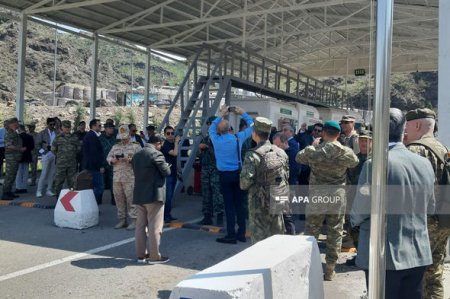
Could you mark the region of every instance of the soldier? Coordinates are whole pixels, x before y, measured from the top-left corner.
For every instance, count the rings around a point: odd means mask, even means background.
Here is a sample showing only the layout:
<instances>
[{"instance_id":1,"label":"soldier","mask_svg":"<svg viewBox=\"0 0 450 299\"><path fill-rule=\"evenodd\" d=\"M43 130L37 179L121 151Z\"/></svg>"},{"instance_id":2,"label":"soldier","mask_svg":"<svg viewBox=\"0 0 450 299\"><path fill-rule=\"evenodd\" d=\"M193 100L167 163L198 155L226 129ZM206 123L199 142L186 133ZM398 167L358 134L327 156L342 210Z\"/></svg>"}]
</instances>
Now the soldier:
<instances>
[{"instance_id":1,"label":"soldier","mask_svg":"<svg viewBox=\"0 0 450 299\"><path fill-rule=\"evenodd\" d=\"M359 231L359 227L351 227L350 222L349 212L352 208L354 197L356 193L356 189L362 169L363 165L370 156L372 145L372 133L368 130L363 129L359 131L359 142L360 151L357 155L359 161L358 165L354 168L349 169L347 173L347 185L350 185L352 187L347 188L347 211L345 220L347 233L352 237L353 243L356 249L358 248ZM355 257L346 261L346 265L351 266L355 266Z\"/></svg>"},{"instance_id":2,"label":"soldier","mask_svg":"<svg viewBox=\"0 0 450 299\"><path fill-rule=\"evenodd\" d=\"M131 163L133 156L142 149L140 145L130 142L130 137L129 130L127 125L121 125L118 131L117 139L121 140L121 142L113 146L107 157L107 162L113 166L113 182L114 186L113 190L116 203L119 221L115 228L117 229L125 227L128 230L133 230L136 226L136 218L137 214L136 207L133 203L134 175ZM127 211L131 221L127 227Z\"/></svg>"},{"instance_id":3,"label":"soldier","mask_svg":"<svg viewBox=\"0 0 450 299\"><path fill-rule=\"evenodd\" d=\"M325 219L328 226L328 231L326 245L326 270L324 276L324 280L332 281L335 275L335 266L341 250L345 210L346 203L344 186L346 182L347 169L356 167L358 163L358 158L350 148L346 147L339 143L340 127L336 121L327 121L324 125L323 143L320 143L320 139L316 139L311 146L307 147L298 153L296 157L296 162L309 165L311 169L310 182L310 197L317 196L329 196L336 199L335 202L327 204L316 202L310 202L306 207L306 211L305 234L314 236L317 240L324 220ZM333 186L328 190L325 186Z\"/></svg>"},{"instance_id":4,"label":"soldier","mask_svg":"<svg viewBox=\"0 0 450 299\"><path fill-rule=\"evenodd\" d=\"M263 117L256 117L254 121L254 129L252 135L252 139L258 144L255 148L247 152L240 176L240 186L242 190L248 190L249 208L249 218L252 244L276 234L283 234L285 231L282 212L272 213L270 209L270 188L275 185L282 188L289 188L288 184L289 168L288 158L285 152L276 146L271 144L269 140L269 135L271 131L272 122L268 119Z\"/></svg>"},{"instance_id":5,"label":"soldier","mask_svg":"<svg viewBox=\"0 0 450 299\"><path fill-rule=\"evenodd\" d=\"M212 218L215 213L216 217L216 226L223 226L223 198L220 189L219 174L216 167L216 162L213 145L208 134L202 140L199 146L200 150L201 173L202 193L203 200L202 201L202 210L204 217L200 224L207 225L213 225ZM214 116L207 119L207 130L215 119L215 118Z\"/></svg>"},{"instance_id":6,"label":"soldier","mask_svg":"<svg viewBox=\"0 0 450 299\"><path fill-rule=\"evenodd\" d=\"M34 148L31 153L32 157L31 168L31 182L30 186L34 186L36 185L37 177L37 172L38 154L38 150L36 146ZM38 133L35 131L36 127L36 123L31 123L27 125L28 129L28 134L32 136L34 141L34 144L36 145Z\"/></svg>"},{"instance_id":7,"label":"soldier","mask_svg":"<svg viewBox=\"0 0 450 299\"><path fill-rule=\"evenodd\" d=\"M17 118L11 118L6 122L7 127L7 131L5 135L5 160L6 164L5 171L5 176L3 185L3 189L2 200L12 200L18 196L13 193L12 189L17 173L20 161L22 157L22 153L27 149L22 146L21 139L16 131L18 127L19 123Z\"/></svg>"},{"instance_id":8,"label":"soldier","mask_svg":"<svg viewBox=\"0 0 450 299\"><path fill-rule=\"evenodd\" d=\"M359 154L358 135L354 127L355 127L355 117L351 115L344 115L341 120L340 125L341 123L342 134L339 141L344 145L351 148L353 150L355 154Z\"/></svg>"},{"instance_id":9,"label":"soldier","mask_svg":"<svg viewBox=\"0 0 450 299\"><path fill-rule=\"evenodd\" d=\"M57 136L52 144L51 150L56 158L56 173L53 187L56 196L58 196L66 180L68 188L73 188L73 181L77 171L76 157L80 149L80 144L78 138L75 134L71 134L71 122L65 119L62 123L62 132Z\"/></svg>"},{"instance_id":10,"label":"soldier","mask_svg":"<svg viewBox=\"0 0 450 299\"><path fill-rule=\"evenodd\" d=\"M104 183L105 189L109 189L111 193L111 201L112 205L115 205L115 201L113 187L113 167L106 162L107 155L111 151L112 147L117 143L116 133L114 135L115 129L114 123L108 122L104 126L104 132L99 138L101 144L103 149L105 160L105 171L103 175L104 179Z\"/></svg>"},{"instance_id":11,"label":"soldier","mask_svg":"<svg viewBox=\"0 0 450 299\"><path fill-rule=\"evenodd\" d=\"M409 150L426 158L430 161L434 171L435 177L435 188L436 204L437 210L441 205L441 199L442 193L438 186L441 181L443 170L443 157L447 156L448 149L436 139L433 134L436 122L435 121L436 115L434 111L424 108L409 111L406 115L407 122L405 131L407 147ZM424 298L444 298L443 276L444 266L444 261L446 253L446 247L450 234L450 228L446 228L439 226L439 222L436 215L429 215L427 223L433 262L427 269L424 276Z\"/></svg>"}]
</instances>

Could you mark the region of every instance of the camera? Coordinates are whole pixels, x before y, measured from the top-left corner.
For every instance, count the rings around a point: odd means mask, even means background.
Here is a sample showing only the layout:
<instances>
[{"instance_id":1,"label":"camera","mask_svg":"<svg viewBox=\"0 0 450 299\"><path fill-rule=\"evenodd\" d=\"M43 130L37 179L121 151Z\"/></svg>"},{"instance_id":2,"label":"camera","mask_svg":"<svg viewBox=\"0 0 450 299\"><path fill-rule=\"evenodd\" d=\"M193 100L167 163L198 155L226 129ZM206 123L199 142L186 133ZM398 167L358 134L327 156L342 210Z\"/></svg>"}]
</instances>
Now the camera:
<instances>
[{"instance_id":1,"label":"camera","mask_svg":"<svg viewBox=\"0 0 450 299\"><path fill-rule=\"evenodd\" d=\"M228 107L228 112L230 112L235 113L236 111L236 107L232 106Z\"/></svg>"}]
</instances>

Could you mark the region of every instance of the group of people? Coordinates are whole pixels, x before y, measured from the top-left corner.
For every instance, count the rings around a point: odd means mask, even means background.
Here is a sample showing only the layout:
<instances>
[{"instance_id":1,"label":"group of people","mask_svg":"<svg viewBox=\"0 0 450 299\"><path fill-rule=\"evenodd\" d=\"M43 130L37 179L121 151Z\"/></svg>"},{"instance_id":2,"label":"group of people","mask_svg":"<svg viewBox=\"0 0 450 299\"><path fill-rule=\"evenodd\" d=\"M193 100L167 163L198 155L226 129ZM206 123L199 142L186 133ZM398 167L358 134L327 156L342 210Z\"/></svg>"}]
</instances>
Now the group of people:
<instances>
[{"instance_id":1,"label":"group of people","mask_svg":"<svg viewBox=\"0 0 450 299\"><path fill-rule=\"evenodd\" d=\"M323 195L340 198L337 202L307 202L305 209L305 234L318 238L325 223L327 228L325 280L333 280L337 261L341 250L343 237L352 238L358 253L356 258L347 262L365 270L368 276L368 258L369 254L371 161L372 135L370 130L365 129L355 130L355 118L350 115L343 116L340 122L332 120L316 124L308 131L304 124L296 135L291 124L284 124L280 131L274 130L269 119L262 117L251 118L239 106L231 110L242 116L240 131L235 134L230 132L226 116L230 113L227 106L220 109L219 116L207 119L208 133L200 144L200 157L202 164L203 224L212 224L216 214L216 224L221 225L224 211L226 219L226 235L217 239L216 242L233 244L246 241L246 217L248 217L252 243L257 242L275 234L296 234L291 205L275 201L276 195L289 194L289 187L296 186L311 197ZM436 196L444 174L448 151L434 136L436 115L431 109L416 109L405 114L397 109L390 109L388 176L388 192L387 199L386 298L443 298L443 267L446 247L450 234L450 230L437 214L446 196Z\"/></svg>"}]
</instances>

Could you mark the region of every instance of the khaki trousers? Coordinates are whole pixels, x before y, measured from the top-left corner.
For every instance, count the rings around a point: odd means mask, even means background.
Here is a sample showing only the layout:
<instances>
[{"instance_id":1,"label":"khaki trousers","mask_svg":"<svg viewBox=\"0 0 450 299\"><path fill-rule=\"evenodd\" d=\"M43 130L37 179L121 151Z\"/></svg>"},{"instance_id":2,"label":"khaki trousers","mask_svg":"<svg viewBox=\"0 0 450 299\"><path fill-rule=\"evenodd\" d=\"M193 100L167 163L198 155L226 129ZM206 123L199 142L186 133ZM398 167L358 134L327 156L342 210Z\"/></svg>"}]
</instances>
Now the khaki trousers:
<instances>
[{"instance_id":1,"label":"khaki trousers","mask_svg":"<svg viewBox=\"0 0 450 299\"><path fill-rule=\"evenodd\" d=\"M145 258L146 249L151 259L159 259L161 256L159 250L161 236L164 223L164 204L161 202L155 202L155 203L140 205L136 205L137 209L137 217L135 233L136 253L137 258ZM148 228L148 233L146 233L146 228Z\"/></svg>"}]
</instances>

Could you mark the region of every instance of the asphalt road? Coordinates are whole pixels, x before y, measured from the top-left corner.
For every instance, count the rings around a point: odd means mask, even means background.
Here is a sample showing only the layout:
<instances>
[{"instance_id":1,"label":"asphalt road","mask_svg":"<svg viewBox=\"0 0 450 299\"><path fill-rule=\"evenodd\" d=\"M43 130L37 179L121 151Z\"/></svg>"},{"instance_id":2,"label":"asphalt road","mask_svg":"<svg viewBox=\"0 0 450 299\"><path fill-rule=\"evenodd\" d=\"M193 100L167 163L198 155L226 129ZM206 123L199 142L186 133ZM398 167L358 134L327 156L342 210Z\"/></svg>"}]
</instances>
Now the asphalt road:
<instances>
[{"instance_id":1,"label":"asphalt road","mask_svg":"<svg viewBox=\"0 0 450 299\"><path fill-rule=\"evenodd\" d=\"M168 298L172 289L182 280L233 255L250 246L249 242L232 245L218 244L215 240L220 234L195 229L173 228L166 228L162 238L161 253L170 257L170 263L162 265L139 265L135 261L133 232L112 229L117 220L114 206L107 203L100 206L100 225L84 230L65 229L56 227L53 223L53 210L12 206L0 206L0 298ZM326 298L360 298L365 288L363 272L354 267L348 267L342 264L350 254L342 254L337 269L338 274L334 282L324 282ZM201 218L201 198L197 196L178 199L172 214L182 222L197 221ZM447 264L446 282L450 281L449 269ZM447 293L445 298L450 298L450 283L448 283ZM302 223L298 222L297 226L301 229Z\"/></svg>"}]
</instances>

